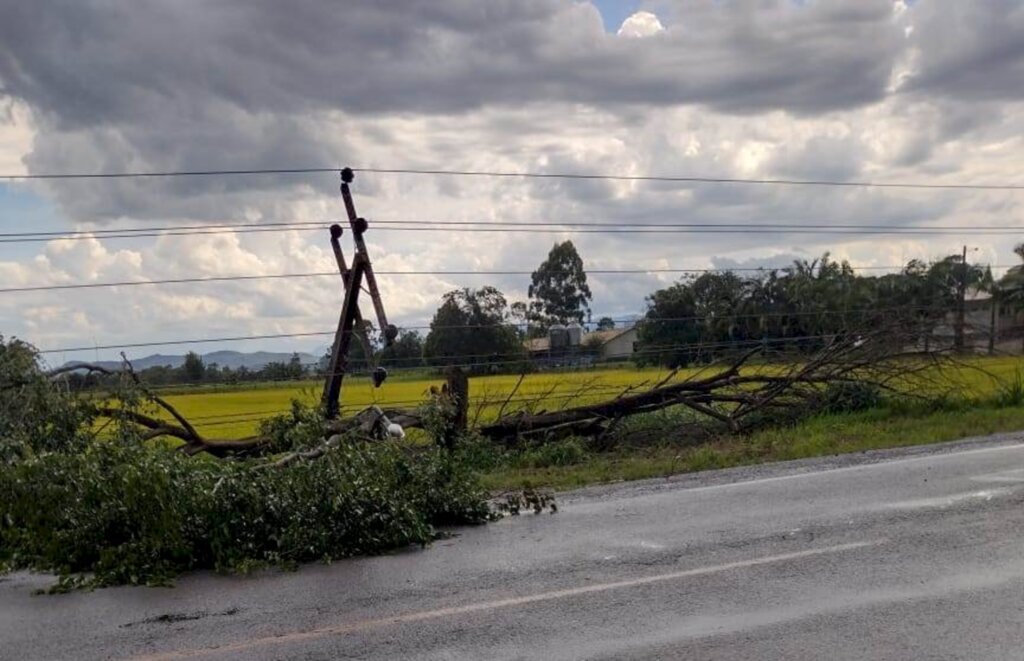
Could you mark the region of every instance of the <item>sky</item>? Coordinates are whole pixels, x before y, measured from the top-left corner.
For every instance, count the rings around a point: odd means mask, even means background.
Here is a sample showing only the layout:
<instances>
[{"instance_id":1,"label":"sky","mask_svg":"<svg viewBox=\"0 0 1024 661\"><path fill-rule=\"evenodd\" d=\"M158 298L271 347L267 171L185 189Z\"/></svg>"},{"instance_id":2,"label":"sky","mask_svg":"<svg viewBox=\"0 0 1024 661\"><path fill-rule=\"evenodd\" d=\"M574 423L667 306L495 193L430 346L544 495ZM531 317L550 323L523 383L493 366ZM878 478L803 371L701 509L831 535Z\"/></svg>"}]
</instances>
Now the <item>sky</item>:
<instances>
[{"instance_id":1,"label":"sky","mask_svg":"<svg viewBox=\"0 0 1024 661\"><path fill-rule=\"evenodd\" d=\"M397 168L964 184L1019 184L1024 150L1024 4L1014 0L895 2L891 0L634 0L385 0L340 5L326 0L64 1L41 3L0 1L0 174L324 167ZM533 270L556 241L573 239L589 269L746 268L817 257L826 251L859 267L882 267L941 257L969 245L974 262L1013 265L1016 237L955 230L943 235L824 235L785 231L721 234L396 232L373 220L458 221L801 224L970 227L1021 224L1022 192L453 177L358 173L353 187L357 208L372 224L366 238L378 272ZM21 337L46 350L200 338L331 331L343 296L339 279L315 278L0 294L0 335ZM70 231L211 223L332 222L344 218L336 173L167 179L0 181L0 232ZM326 271L334 267L326 230L252 233L241 229L227 234L0 244L0 287ZM496 285L511 302L526 298L528 275L380 275L388 316L401 327L425 326L446 290ZM591 275L593 318L642 314L646 295L677 280L677 274ZM322 351L329 337L309 337L131 349L129 355L224 349ZM49 361L114 357L116 348L46 354Z\"/></svg>"}]
</instances>

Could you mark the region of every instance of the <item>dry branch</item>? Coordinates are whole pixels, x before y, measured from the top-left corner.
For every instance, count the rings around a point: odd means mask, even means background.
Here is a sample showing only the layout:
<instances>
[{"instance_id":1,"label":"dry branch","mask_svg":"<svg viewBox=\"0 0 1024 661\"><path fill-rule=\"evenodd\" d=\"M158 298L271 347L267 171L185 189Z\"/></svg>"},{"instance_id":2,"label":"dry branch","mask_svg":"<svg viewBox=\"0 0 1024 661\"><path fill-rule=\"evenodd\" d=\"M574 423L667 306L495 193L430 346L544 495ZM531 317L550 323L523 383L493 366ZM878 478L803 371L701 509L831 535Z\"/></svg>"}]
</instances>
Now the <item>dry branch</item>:
<instances>
[{"instance_id":1,"label":"dry branch","mask_svg":"<svg viewBox=\"0 0 1024 661\"><path fill-rule=\"evenodd\" d=\"M948 359L934 352L908 351L903 348L912 344L892 328L837 336L818 351L798 362L768 363L759 369L743 370L752 359L765 351L764 347L753 348L711 374L708 367L686 380L676 381L677 369L642 392L632 385L610 400L552 411L536 410L556 392L553 385L516 413L505 415L505 410L524 382L523 374L499 408L497 420L476 427L477 434L494 441L510 443L524 437L556 437L573 434L604 439L624 418L682 405L736 432L751 424L753 413L813 410L827 385L848 383L869 384L894 392L905 393L908 380L934 389L940 386L934 370L937 365L948 364ZM175 407L142 385L127 359L121 373L131 378L149 402L167 412L173 422L121 408L100 408L102 416L124 420L142 429L143 440L166 436L183 440L182 451L190 455L205 453L219 457L266 454L273 451L271 439L260 436L223 440L205 439ZM313 448L285 454L267 466L284 466L296 461L317 459L349 436L380 438L387 436L387 425L393 422L406 429L424 427L424 420L418 411L387 410L371 407L351 418L324 420L321 443ZM469 389L464 375L450 372L447 387L436 398L447 415L453 416L452 434L465 429ZM588 381L564 398L568 401L582 398L594 383ZM118 374L101 366L82 364L73 367L109 374ZM53 372L52 377L74 370L62 368Z\"/></svg>"}]
</instances>

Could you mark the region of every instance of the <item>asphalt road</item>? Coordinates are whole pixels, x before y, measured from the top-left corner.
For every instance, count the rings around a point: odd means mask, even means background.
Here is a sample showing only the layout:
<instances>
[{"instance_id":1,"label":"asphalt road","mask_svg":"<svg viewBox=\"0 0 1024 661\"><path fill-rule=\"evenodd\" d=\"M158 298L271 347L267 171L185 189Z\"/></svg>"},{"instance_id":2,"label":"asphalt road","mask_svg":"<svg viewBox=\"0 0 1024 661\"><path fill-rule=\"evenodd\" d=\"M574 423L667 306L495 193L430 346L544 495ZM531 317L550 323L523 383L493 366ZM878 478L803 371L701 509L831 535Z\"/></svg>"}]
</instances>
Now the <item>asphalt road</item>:
<instances>
[{"instance_id":1,"label":"asphalt road","mask_svg":"<svg viewBox=\"0 0 1024 661\"><path fill-rule=\"evenodd\" d=\"M33 589L47 585L51 578L18 573L0 582L0 657L7 659L487 659L491 658L588 659L1024 659L1024 436L1007 435L936 447L798 462L584 490L561 496L559 514L529 515L466 530L427 549L247 577L189 575L173 589L123 588L56 596L32 596Z\"/></svg>"}]
</instances>

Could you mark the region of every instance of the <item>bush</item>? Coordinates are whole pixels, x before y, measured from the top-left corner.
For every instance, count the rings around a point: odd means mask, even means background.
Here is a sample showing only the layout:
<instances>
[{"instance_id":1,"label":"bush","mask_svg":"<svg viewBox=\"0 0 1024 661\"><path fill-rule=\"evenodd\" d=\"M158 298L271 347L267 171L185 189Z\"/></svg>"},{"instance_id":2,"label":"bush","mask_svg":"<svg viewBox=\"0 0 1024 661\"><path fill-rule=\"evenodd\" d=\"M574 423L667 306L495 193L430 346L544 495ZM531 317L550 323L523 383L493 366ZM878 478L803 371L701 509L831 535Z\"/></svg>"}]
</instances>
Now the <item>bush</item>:
<instances>
[{"instance_id":1,"label":"bush","mask_svg":"<svg viewBox=\"0 0 1024 661\"><path fill-rule=\"evenodd\" d=\"M994 398L995 405L999 407L1012 407L1024 404L1024 375L1019 368L1014 373L1013 377L1000 383Z\"/></svg>"},{"instance_id":2,"label":"bush","mask_svg":"<svg viewBox=\"0 0 1024 661\"><path fill-rule=\"evenodd\" d=\"M36 350L28 344L12 338L8 343L0 335L0 462L8 462L40 452L77 450L83 448L90 438L89 430L93 417L94 408L89 401L78 397L65 385L52 383L38 367Z\"/></svg>"},{"instance_id":3,"label":"bush","mask_svg":"<svg viewBox=\"0 0 1024 661\"><path fill-rule=\"evenodd\" d=\"M268 564L282 565L375 553L410 544L426 544L435 537L434 525L485 522L490 516L486 495L466 468L439 449L411 457L395 445L354 442L330 452L317 461L272 468L254 461L197 460L178 453L109 441L75 454L51 453L0 467L0 561L18 567L59 572L63 585L161 584L187 569L241 570ZM72 576L92 572L87 580Z\"/></svg>"},{"instance_id":4,"label":"bush","mask_svg":"<svg viewBox=\"0 0 1024 661\"><path fill-rule=\"evenodd\" d=\"M861 411L878 407L884 402L880 388L874 384L859 382L838 382L831 383L826 387L821 396L821 407L824 412L831 413L847 413Z\"/></svg>"},{"instance_id":5,"label":"bush","mask_svg":"<svg viewBox=\"0 0 1024 661\"><path fill-rule=\"evenodd\" d=\"M265 458L217 459L203 455L190 457L159 442L145 442L137 428L119 419L97 428L93 399L72 393L40 370L34 348L14 340L5 344L0 337L0 531L0 571L21 568L59 573L57 589L120 584L165 584L180 572L193 569L244 570L267 565L285 565L376 553L412 544L426 544L436 537L436 525L482 523L496 516L476 479L468 455L432 447L417 451L392 443L350 439L334 446L317 459L276 466ZM307 448L322 443L322 418L317 411L295 405L291 413L263 424L273 452ZM128 378L115 399L121 409L139 410L142 400Z\"/></svg>"},{"instance_id":6,"label":"bush","mask_svg":"<svg viewBox=\"0 0 1024 661\"><path fill-rule=\"evenodd\" d=\"M583 441L577 438L568 438L561 440L548 442L526 450L515 460L516 465L534 468L543 468L555 466L567 466L582 462L589 455Z\"/></svg>"}]
</instances>

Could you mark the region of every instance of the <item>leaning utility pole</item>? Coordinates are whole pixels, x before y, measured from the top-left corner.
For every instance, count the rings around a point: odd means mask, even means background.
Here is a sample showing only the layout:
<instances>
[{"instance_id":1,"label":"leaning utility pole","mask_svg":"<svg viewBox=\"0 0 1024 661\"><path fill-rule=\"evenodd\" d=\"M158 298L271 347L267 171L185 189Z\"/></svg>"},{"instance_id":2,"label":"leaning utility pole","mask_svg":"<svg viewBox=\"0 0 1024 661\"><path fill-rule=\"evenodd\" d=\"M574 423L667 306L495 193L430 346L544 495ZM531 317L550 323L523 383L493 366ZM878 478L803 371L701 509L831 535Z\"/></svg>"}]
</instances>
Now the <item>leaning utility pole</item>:
<instances>
[{"instance_id":1,"label":"leaning utility pole","mask_svg":"<svg viewBox=\"0 0 1024 661\"><path fill-rule=\"evenodd\" d=\"M963 352L965 345L965 319L967 276L968 271L966 262L967 246L963 247L959 281L958 282L958 302L954 332L954 347L957 352Z\"/></svg>"},{"instance_id":2,"label":"leaning utility pole","mask_svg":"<svg viewBox=\"0 0 1024 661\"><path fill-rule=\"evenodd\" d=\"M397 335L397 328L388 323L363 236L368 228L367 220L357 216L349 187L354 178L354 173L349 167L341 171L341 193L345 206L356 249L350 269L347 264L339 242L344 230L339 224L333 224L330 228L330 240L345 292L338 325L332 346L322 397L326 417L330 419L337 417L340 409L340 398L343 378L346 371L349 351L354 333L363 332L361 315L358 300L364 281L367 285L386 346L391 345ZM374 386L379 386L386 376L386 371L379 367L373 372Z\"/></svg>"}]
</instances>

